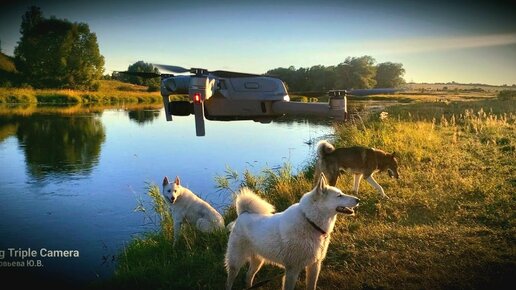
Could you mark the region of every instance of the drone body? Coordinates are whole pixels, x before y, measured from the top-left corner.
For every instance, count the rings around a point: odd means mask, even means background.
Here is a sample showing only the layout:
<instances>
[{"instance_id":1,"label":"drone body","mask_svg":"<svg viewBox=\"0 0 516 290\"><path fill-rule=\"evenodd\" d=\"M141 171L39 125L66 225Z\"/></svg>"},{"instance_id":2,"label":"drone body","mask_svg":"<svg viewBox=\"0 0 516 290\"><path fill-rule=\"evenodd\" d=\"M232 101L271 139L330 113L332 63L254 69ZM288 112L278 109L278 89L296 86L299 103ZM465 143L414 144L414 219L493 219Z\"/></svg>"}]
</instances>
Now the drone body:
<instances>
[{"instance_id":1,"label":"drone body","mask_svg":"<svg viewBox=\"0 0 516 290\"><path fill-rule=\"evenodd\" d=\"M146 73L122 72L130 74L147 77L161 77L161 90L167 121L172 121L172 116L185 116L195 114L196 136L205 136L204 119L221 121L244 120L252 120L266 123L276 118L286 115L307 115L329 117L339 120L347 119L347 105L345 91L331 91L329 103L313 103L291 102L285 84L278 78L269 76L223 71L211 71L196 68L188 69L174 66L160 65L154 65L162 70L166 70L177 73L190 72L191 75L181 75ZM169 95L189 95L189 101L170 101Z\"/></svg>"}]
</instances>

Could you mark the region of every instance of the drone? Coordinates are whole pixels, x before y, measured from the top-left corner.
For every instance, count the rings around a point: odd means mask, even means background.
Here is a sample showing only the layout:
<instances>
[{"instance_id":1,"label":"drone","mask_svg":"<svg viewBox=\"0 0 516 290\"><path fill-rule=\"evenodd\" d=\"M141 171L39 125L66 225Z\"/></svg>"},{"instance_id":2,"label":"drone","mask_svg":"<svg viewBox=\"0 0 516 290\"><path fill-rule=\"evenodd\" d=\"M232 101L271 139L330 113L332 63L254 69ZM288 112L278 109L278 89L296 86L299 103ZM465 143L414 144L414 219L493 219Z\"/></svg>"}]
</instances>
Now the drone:
<instances>
[{"instance_id":1,"label":"drone","mask_svg":"<svg viewBox=\"0 0 516 290\"><path fill-rule=\"evenodd\" d=\"M140 72L120 71L122 73L147 78L161 77L160 93L162 97L167 122L172 120L172 116L182 116L195 115L195 127L197 136L205 136L205 119L215 121L251 120L263 123L268 123L277 118L287 115L300 115L326 117L345 121L348 117L346 95L353 92L345 90L334 90L328 91L329 98L328 103L315 103L295 102L291 101L284 82L275 76L236 72L221 70L210 71L202 68L184 68L179 66L156 64L152 64L160 71L167 71L173 73ZM187 100L170 101L170 95L189 95ZM360 90L357 94L379 93L378 90ZM171 73L181 74L188 73L188 75L175 75Z\"/></svg>"}]
</instances>

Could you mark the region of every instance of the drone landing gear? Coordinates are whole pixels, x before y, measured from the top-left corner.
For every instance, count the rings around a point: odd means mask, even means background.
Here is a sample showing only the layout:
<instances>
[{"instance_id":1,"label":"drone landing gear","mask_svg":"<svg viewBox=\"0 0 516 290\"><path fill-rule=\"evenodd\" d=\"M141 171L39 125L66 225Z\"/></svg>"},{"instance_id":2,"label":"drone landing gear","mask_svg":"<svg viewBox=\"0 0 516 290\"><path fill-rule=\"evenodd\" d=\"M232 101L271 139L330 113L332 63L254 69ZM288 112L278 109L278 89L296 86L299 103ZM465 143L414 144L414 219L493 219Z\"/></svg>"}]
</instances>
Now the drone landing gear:
<instances>
[{"instance_id":1,"label":"drone landing gear","mask_svg":"<svg viewBox=\"0 0 516 290\"><path fill-rule=\"evenodd\" d=\"M193 106L194 108L195 121L196 133L197 136L205 136L204 112L204 103L205 102L202 101L198 102L194 102Z\"/></svg>"}]
</instances>

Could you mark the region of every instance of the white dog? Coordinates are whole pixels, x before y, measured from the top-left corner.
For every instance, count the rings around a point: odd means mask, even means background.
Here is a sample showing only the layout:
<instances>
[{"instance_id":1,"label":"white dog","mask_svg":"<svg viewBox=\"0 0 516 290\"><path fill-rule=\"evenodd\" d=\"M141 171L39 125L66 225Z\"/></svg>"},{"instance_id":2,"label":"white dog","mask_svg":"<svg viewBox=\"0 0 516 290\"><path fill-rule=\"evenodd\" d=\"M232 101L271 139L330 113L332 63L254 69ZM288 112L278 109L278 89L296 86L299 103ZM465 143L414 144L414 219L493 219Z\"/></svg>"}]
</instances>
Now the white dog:
<instances>
[{"instance_id":1,"label":"white dog","mask_svg":"<svg viewBox=\"0 0 516 290\"><path fill-rule=\"evenodd\" d=\"M174 223L174 244L178 241L181 225L185 221L196 226L196 228L203 232L212 232L217 229L224 229L224 221L222 216L212 207L208 203L197 196L187 188L181 186L179 177L176 178L174 183L170 183L166 176L163 181L163 192L165 199L169 202Z\"/></svg>"},{"instance_id":2,"label":"white dog","mask_svg":"<svg viewBox=\"0 0 516 290\"><path fill-rule=\"evenodd\" d=\"M313 190L304 194L299 203L292 205L283 212L274 214L274 207L259 197L247 188L243 188L236 197L236 208L238 216L229 237L225 261L228 274L226 288L230 290L240 269L246 262L250 263L246 278L247 287L251 287L255 275L264 263L268 262L285 268L286 272L283 281L283 289L294 289L298 276L302 270L306 268L306 281L307 289L315 289L321 266L321 262L325 258L330 239L330 235L334 227L337 213L354 214L354 208L358 205L359 199L353 196L345 195L337 188L328 185L325 177L322 173L319 181Z\"/></svg>"}]
</instances>

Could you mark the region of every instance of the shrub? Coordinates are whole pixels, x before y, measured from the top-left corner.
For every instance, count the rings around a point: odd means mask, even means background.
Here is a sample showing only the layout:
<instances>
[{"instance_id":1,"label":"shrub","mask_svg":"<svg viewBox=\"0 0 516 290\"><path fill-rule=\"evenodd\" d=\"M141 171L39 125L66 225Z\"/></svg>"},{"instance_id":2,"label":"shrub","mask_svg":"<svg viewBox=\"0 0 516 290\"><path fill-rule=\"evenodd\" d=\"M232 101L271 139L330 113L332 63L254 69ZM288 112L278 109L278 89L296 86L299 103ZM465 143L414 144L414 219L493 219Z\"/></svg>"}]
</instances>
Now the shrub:
<instances>
[{"instance_id":1,"label":"shrub","mask_svg":"<svg viewBox=\"0 0 516 290\"><path fill-rule=\"evenodd\" d=\"M498 99L503 100L516 100L516 90L502 90L498 92L497 97Z\"/></svg>"}]
</instances>

